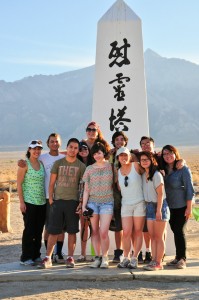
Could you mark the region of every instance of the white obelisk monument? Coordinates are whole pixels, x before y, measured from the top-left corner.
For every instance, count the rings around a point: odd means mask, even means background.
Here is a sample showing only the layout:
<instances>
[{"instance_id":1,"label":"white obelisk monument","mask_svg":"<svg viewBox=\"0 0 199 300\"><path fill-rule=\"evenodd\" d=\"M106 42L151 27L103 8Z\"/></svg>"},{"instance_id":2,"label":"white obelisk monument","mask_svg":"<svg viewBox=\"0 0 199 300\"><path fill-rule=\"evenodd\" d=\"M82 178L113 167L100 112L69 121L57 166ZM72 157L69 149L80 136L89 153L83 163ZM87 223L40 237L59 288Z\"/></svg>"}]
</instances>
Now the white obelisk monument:
<instances>
[{"instance_id":1,"label":"white obelisk monument","mask_svg":"<svg viewBox=\"0 0 199 300\"><path fill-rule=\"evenodd\" d=\"M142 37L141 20L126 4L123 0L117 0L113 5L103 16L98 23L96 54L95 75L92 114L92 120L99 123L106 140L110 142L112 136L115 131L124 131L129 139L128 148L139 148L140 137L144 135L149 135L148 115L146 93Z\"/></svg>"}]
</instances>

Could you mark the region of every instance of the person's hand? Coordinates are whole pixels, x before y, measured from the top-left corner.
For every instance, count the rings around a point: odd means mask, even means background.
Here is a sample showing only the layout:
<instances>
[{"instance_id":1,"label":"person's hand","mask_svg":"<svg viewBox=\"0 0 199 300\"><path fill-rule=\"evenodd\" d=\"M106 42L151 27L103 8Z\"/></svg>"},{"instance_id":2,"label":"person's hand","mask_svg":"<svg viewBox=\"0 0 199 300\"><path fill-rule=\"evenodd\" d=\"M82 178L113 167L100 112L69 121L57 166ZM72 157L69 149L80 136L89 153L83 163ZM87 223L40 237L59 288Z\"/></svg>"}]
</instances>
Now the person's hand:
<instances>
[{"instance_id":1,"label":"person's hand","mask_svg":"<svg viewBox=\"0 0 199 300\"><path fill-rule=\"evenodd\" d=\"M191 216L191 209L187 208L186 208L185 213L185 217L187 221Z\"/></svg>"},{"instance_id":2,"label":"person's hand","mask_svg":"<svg viewBox=\"0 0 199 300\"><path fill-rule=\"evenodd\" d=\"M79 214L79 216L82 212L82 203L80 202L76 210L76 214Z\"/></svg>"},{"instance_id":3,"label":"person's hand","mask_svg":"<svg viewBox=\"0 0 199 300\"><path fill-rule=\"evenodd\" d=\"M26 211L26 206L24 202L21 203L20 201L20 211L23 213L27 212Z\"/></svg>"},{"instance_id":4,"label":"person's hand","mask_svg":"<svg viewBox=\"0 0 199 300\"><path fill-rule=\"evenodd\" d=\"M160 174L161 173L164 178L165 176L165 171L164 170L160 170Z\"/></svg>"},{"instance_id":5,"label":"person's hand","mask_svg":"<svg viewBox=\"0 0 199 300\"><path fill-rule=\"evenodd\" d=\"M176 169L179 170L183 168L185 166L186 162L184 159L179 159L176 164Z\"/></svg>"},{"instance_id":6,"label":"person's hand","mask_svg":"<svg viewBox=\"0 0 199 300\"><path fill-rule=\"evenodd\" d=\"M18 166L22 168L25 168L27 163L26 162L25 160L21 159L19 160L18 161Z\"/></svg>"},{"instance_id":7,"label":"person's hand","mask_svg":"<svg viewBox=\"0 0 199 300\"><path fill-rule=\"evenodd\" d=\"M52 205L53 203L53 198L49 198L49 204Z\"/></svg>"},{"instance_id":8,"label":"person's hand","mask_svg":"<svg viewBox=\"0 0 199 300\"><path fill-rule=\"evenodd\" d=\"M162 219L162 215L161 210L157 210L156 213L156 221L161 221Z\"/></svg>"}]
</instances>

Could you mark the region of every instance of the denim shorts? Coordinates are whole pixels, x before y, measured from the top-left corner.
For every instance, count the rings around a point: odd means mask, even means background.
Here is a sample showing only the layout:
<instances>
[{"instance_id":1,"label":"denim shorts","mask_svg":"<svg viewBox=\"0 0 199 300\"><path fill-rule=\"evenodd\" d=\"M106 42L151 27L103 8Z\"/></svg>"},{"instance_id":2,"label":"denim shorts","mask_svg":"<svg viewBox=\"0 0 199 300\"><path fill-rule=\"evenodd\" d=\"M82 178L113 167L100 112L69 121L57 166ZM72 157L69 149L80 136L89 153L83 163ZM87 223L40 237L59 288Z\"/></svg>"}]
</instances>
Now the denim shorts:
<instances>
[{"instance_id":1,"label":"denim shorts","mask_svg":"<svg viewBox=\"0 0 199 300\"><path fill-rule=\"evenodd\" d=\"M149 220L156 220L156 213L157 207L157 203L153 202L146 202L146 219ZM170 211L166 200L163 200L162 211L161 209L162 215L162 221L169 221L170 217Z\"/></svg>"},{"instance_id":2,"label":"denim shorts","mask_svg":"<svg viewBox=\"0 0 199 300\"><path fill-rule=\"evenodd\" d=\"M87 205L87 207L92 208L94 212L93 213L93 214L97 214L101 215L103 214L112 215L113 213L113 208L114 204L113 202L101 203L92 202L88 202Z\"/></svg>"}]
</instances>

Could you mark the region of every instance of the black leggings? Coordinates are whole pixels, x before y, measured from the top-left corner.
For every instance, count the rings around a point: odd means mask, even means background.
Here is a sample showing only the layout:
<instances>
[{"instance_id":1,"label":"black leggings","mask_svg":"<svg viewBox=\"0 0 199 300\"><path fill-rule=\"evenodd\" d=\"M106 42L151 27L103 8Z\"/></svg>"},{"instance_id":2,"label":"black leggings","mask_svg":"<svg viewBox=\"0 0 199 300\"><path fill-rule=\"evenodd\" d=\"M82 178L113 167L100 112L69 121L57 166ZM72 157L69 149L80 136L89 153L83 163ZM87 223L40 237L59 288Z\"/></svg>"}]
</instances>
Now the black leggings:
<instances>
[{"instance_id":1,"label":"black leggings","mask_svg":"<svg viewBox=\"0 0 199 300\"><path fill-rule=\"evenodd\" d=\"M186 220L185 213L186 207L181 207L183 208L174 209L170 209L170 221L169 221L171 229L174 234L174 239L176 250L176 259L180 260L181 259L187 260L186 259L186 245L185 230L187 221Z\"/></svg>"}]
</instances>

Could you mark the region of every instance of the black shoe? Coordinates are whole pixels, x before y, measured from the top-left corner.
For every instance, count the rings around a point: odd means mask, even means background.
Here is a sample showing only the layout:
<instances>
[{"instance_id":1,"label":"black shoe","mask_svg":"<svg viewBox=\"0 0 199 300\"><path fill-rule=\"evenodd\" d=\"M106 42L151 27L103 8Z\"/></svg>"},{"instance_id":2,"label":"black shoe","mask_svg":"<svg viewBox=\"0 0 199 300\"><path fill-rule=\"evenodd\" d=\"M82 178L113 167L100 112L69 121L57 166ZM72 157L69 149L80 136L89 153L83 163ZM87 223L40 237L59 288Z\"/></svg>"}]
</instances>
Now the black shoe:
<instances>
[{"instance_id":1,"label":"black shoe","mask_svg":"<svg viewBox=\"0 0 199 300\"><path fill-rule=\"evenodd\" d=\"M152 259L151 252L146 252L144 262L145 264L149 264L150 263Z\"/></svg>"},{"instance_id":2,"label":"black shoe","mask_svg":"<svg viewBox=\"0 0 199 300\"><path fill-rule=\"evenodd\" d=\"M114 257L112 261L114 263L120 263L120 257L123 253L123 250L119 249L115 249L117 250L114 250Z\"/></svg>"},{"instance_id":3,"label":"black shoe","mask_svg":"<svg viewBox=\"0 0 199 300\"><path fill-rule=\"evenodd\" d=\"M142 254L142 252L141 250L138 256L138 263L143 264L144 262Z\"/></svg>"}]
</instances>

